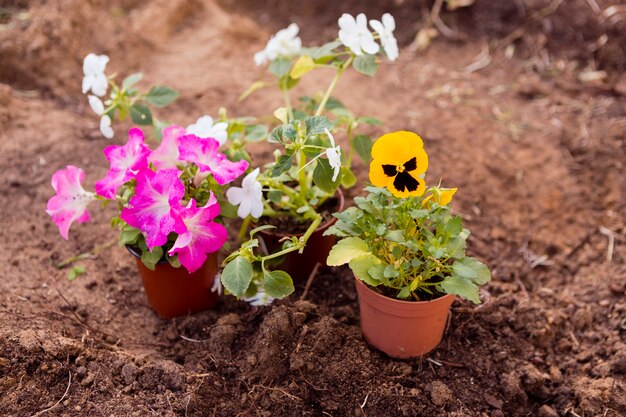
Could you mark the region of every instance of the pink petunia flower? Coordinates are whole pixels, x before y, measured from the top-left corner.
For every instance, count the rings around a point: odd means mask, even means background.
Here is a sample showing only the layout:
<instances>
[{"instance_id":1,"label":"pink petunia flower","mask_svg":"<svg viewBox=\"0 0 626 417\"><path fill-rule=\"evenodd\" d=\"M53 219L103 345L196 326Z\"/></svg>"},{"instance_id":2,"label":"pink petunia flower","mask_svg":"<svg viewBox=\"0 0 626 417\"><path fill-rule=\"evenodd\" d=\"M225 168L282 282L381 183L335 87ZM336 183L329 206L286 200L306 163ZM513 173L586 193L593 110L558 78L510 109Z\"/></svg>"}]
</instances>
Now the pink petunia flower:
<instances>
[{"instance_id":1,"label":"pink petunia flower","mask_svg":"<svg viewBox=\"0 0 626 417\"><path fill-rule=\"evenodd\" d=\"M67 240L70 226L75 221L78 223L83 223L90 220L90 215L87 209L88 204L95 199L95 194L84 190L81 183L85 178L85 174L83 170L74 166L69 165L63 170L59 170L54 173L51 180L52 186L56 192L56 195L50 198L47 203L46 210L47 214L51 216L58 228L62 237Z\"/></svg>"},{"instance_id":2,"label":"pink petunia flower","mask_svg":"<svg viewBox=\"0 0 626 417\"><path fill-rule=\"evenodd\" d=\"M160 145L152 152L148 158L148 162L152 164L159 169L166 169L177 168L177 164L182 163L179 159L179 149L178 138L186 134L186 130L180 126L172 125L163 129L163 136Z\"/></svg>"},{"instance_id":3,"label":"pink petunia flower","mask_svg":"<svg viewBox=\"0 0 626 417\"><path fill-rule=\"evenodd\" d=\"M101 196L110 199L114 199L117 191L118 187L135 177L138 170L147 167L147 159L151 151L145 144L143 132L137 128L132 128L129 132L129 140L124 146L109 146L104 149L104 153L106 157L110 162L110 170L104 178L96 182L95 187L96 193Z\"/></svg>"},{"instance_id":4,"label":"pink petunia flower","mask_svg":"<svg viewBox=\"0 0 626 417\"><path fill-rule=\"evenodd\" d=\"M218 251L228 239L227 229L222 225L212 220L220 213L220 207L215 196L211 193L210 199L204 207L197 207L194 199L190 200L189 204L179 213L188 231L180 234L169 252L170 255L178 254L178 258L181 264L191 273L197 270L203 265L207 258L207 254Z\"/></svg>"},{"instance_id":5,"label":"pink petunia flower","mask_svg":"<svg viewBox=\"0 0 626 417\"><path fill-rule=\"evenodd\" d=\"M179 214L183 207L179 204L185 193L185 188L179 177L180 171L175 169L156 171L145 168L139 171L136 176L137 183L134 197L130 199L128 207L123 208L120 217L131 226L140 229L144 235L149 250L156 246L160 246L166 243L168 234L172 232L181 233L185 232L186 228Z\"/></svg>"},{"instance_id":6,"label":"pink petunia flower","mask_svg":"<svg viewBox=\"0 0 626 417\"><path fill-rule=\"evenodd\" d=\"M218 183L221 185L227 184L243 174L248 167L248 162L244 160L233 162L227 159L226 155L218 151L219 143L217 140L210 138L200 138L192 134L179 137L179 143L180 159L186 161L194 163L199 166L199 172L210 172Z\"/></svg>"}]
</instances>

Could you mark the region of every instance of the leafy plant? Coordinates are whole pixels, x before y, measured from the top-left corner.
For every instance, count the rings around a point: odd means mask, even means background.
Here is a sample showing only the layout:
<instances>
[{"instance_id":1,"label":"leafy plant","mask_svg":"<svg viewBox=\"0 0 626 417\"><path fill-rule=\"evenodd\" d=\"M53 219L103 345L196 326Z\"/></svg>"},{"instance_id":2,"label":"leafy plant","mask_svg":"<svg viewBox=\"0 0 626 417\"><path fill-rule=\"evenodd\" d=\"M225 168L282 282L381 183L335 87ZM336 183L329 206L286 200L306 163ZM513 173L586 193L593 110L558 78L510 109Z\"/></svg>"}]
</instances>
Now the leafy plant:
<instances>
[{"instance_id":1,"label":"leafy plant","mask_svg":"<svg viewBox=\"0 0 626 417\"><path fill-rule=\"evenodd\" d=\"M252 295L261 290L270 297L283 297L293 292L292 278L284 271L272 270L274 261L291 252L303 252L309 238L322 223L320 208L341 187L355 186L356 178L351 168L355 153L363 157L367 164L372 143L369 136L357 133L359 126L381 124L377 119L369 117L357 117L332 95L341 76L351 68L365 75L374 76L379 64L379 56L383 51L392 60L397 59L397 45L392 33L395 27L392 16L386 14L383 18L384 24L374 20L369 21L375 33L368 30L365 15L355 17L345 14L339 20L339 38L318 47L302 47L297 25L293 24L279 32L269 40L265 49L254 56L257 65L268 64L270 77L257 81L241 96L242 100L260 89L272 87L280 89L284 102L270 115L259 120L277 120L278 124L256 124L250 119L229 122L235 152L245 157L247 143L263 139L275 146L274 160L252 176L246 178L242 187L228 190L229 202L240 207L237 214L244 219L239 235L243 239L248 233L252 219L260 219L254 223L261 226L250 231L248 240L225 260L226 266L222 275L222 282L228 291L239 298ZM268 224L270 218L290 218L303 226L303 234L286 239L280 247L265 250L257 232L274 227ZM297 102L292 102L291 91L305 77L315 70L333 70L335 75L323 94L300 97ZM336 134L346 135L351 148L345 155L334 139Z\"/></svg>"},{"instance_id":2,"label":"leafy plant","mask_svg":"<svg viewBox=\"0 0 626 417\"><path fill-rule=\"evenodd\" d=\"M95 183L94 192L85 190L82 185L86 175L82 169L71 165L54 173L52 177L52 185L56 193L48 202L46 210L58 227L63 238L67 239L72 223L83 223L91 219L87 207L94 201L117 204L117 210L110 223L120 229L119 244L137 248L143 263L152 270L158 262L166 260L174 267L184 267L191 273L204 264L208 254L218 251L229 237L222 218L234 214L232 206L226 200L226 186L245 172L250 164L245 160L230 160L218 149L227 139L227 124L223 122L213 123L212 117L204 116L185 128L173 125L165 127L153 117L148 105L159 107L168 106L179 94L168 87L154 86L145 95L134 87L142 75L138 73L126 77L119 88L104 71L109 57L90 54L84 60L83 91L95 93L89 96L90 105L101 117L101 130L106 137L112 136L111 119L116 115L120 120L129 115L136 125L154 125L158 146L152 150L146 142L143 131L136 127L130 129L128 142L123 146L112 145L104 148L104 154L111 166L106 175ZM69 273L72 280L82 273L85 269L75 268ZM110 85L111 89L110 98L103 103L97 96L105 95Z\"/></svg>"},{"instance_id":3,"label":"leafy plant","mask_svg":"<svg viewBox=\"0 0 626 417\"><path fill-rule=\"evenodd\" d=\"M465 255L469 231L462 226L462 218L451 214L448 206L456 189L431 187L426 191L422 177L427 167L427 157L421 140L417 135L406 132L397 132L382 136L375 144L372 152L374 159L370 173L370 180L379 187L366 187L367 196L354 198L356 206L334 215L338 221L324 233L343 238L332 248L327 261L328 265L336 266L348 264L357 278L388 296L408 300L428 300L446 294L455 294L479 304L478 286L488 283L491 277L489 269L476 259ZM413 158L421 162L422 169L402 170L416 182L415 188L402 187L401 175L392 171L411 164ZM377 157L382 159L381 167L382 177L376 167Z\"/></svg>"}]
</instances>

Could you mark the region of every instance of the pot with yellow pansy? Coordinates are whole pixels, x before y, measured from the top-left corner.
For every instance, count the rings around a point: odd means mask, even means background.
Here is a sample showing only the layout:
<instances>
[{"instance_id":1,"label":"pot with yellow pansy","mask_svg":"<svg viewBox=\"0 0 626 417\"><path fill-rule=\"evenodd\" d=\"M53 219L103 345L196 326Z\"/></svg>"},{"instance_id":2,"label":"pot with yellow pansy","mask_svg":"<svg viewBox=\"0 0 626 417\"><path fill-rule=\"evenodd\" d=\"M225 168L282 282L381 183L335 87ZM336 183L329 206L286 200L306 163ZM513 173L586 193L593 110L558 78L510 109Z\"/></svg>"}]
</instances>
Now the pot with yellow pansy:
<instances>
[{"instance_id":1,"label":"pot with yellow pansy","mask_svg":"<svg viewBox=\"0 0 626 417\"><path fill-rule=\"evenodd\" d=\"M451 305L456 295L479 304L479 287L490 280L491 274L487 266L466 254L466 241L470 232L462 227L462 218L451 213L449 205L457 188L428 187L424 178L428 167L428 157L421 138L413 132L399 131L381 136L373 145L369 176L372 185L365 188L366 196L354 198L356 206L334 215L338 220L326 233L340 238L329 254L327 264L333 266L348 264L354 274L360 305L362 331L366 340L372 345L393 357L406 358L423 355L435 348L441 341Z\"/></svg>"}]
</instances>

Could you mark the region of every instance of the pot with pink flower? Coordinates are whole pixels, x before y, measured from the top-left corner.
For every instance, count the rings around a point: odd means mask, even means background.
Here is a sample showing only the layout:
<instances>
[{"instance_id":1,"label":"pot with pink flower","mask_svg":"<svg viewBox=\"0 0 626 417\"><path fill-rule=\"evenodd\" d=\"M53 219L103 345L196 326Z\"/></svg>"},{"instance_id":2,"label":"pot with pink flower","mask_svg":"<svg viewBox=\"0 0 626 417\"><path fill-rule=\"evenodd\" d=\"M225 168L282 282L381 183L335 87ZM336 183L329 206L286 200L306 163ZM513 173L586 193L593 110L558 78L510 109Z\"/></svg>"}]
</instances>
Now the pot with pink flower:
<instances>
[{"instance_id":1,"label":"pot with pink flower","mask_svg":"<svg viewBox=\"0 0 626 417\"><path fill-rule=\"evenodd\" d=\"M167 318L197 312L211 307L216 301L220 286L215 278L217 273L217 253L228 239L227 230L220 215L221 206L225 203L225 187L248 169L248 161L232 161L219 151L219 143L216 139L199 137L176 125L163 129L162 143L153 151L145 143L143 132L137 128L130 129L128 142L122 146L111 145L104 149L104 153L111 166L105 177L95 183L95 192L86 191L82 185L85 175L83 170L71 165L54 173L51 183L57 194L49 200L46 210L58 227L62 236L67 239L71 224L87 222L91 216L87 210L89 203L98 200L117 204L118 211L111 223L120 229L120 244L125 245L137 260L149 303L159 315Z\"/></svg>"}]
</instances>

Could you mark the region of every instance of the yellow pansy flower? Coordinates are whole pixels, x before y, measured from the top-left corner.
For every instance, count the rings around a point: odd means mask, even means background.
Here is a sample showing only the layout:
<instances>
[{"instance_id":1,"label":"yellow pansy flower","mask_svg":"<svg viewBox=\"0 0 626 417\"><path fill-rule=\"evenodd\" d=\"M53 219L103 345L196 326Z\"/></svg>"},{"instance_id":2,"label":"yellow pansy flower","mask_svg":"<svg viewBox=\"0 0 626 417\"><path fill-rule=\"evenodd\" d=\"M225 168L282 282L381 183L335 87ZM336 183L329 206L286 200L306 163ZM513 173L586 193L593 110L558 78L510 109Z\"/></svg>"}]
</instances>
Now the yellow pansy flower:
<instances>
[{"instance_id":1,"label":"yellow pansy flower","mask_svg":"<svg viewBox=\"0 0 626 417\"><path fill-rule=\"evenodd\" d=\"M451 189L443 188L433 187L430 194L423 200L422 205L423 207L427 205L431 200L441 206L447 206L451 201L453 196L457 190L457 188L449 188Z\"/></svg>"},{"instance_id":2,"label":"yellow pansy flower","mask_svg":"<svg viewBox=\"0 0 626 417\"><path fill-rule=\"evenodd\" d=\"M428 167L428 156L424 149L422 140L417 134L406 131L399 131L383 135L377 139L373 146L371 154L373 159L370 165L369 179L374 186L385 187L396 197L405 198L411 196L421 196L425 191L425 183L423 176Z\"/></svg>"}]
</instances>

